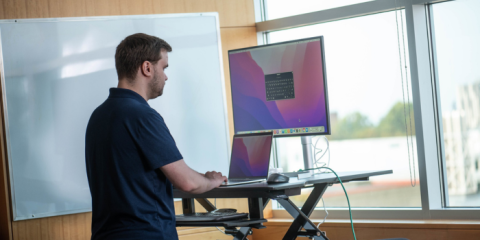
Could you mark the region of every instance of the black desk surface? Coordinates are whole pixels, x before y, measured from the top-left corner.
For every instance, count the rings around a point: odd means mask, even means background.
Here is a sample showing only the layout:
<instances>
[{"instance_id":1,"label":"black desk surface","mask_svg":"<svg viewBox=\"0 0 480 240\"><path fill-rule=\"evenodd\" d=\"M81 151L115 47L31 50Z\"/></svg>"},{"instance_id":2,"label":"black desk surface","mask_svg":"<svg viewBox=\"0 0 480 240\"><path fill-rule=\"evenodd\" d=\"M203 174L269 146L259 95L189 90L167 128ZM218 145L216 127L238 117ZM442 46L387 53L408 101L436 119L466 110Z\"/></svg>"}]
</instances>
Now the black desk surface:
<instances>
[{"instance_id":1,"label":"black desk surface","mask_svg":"<svg viewBox=\"0 0 480 240\"><path fill-rule=\"evenodd\" d=\"M177 189L174 189L174 198L233 198L256 197L270 197L278 194L291 196L300 194L301 188L308 187L309 185L327 183L339 183L334 173L321 173L305 179L298 179L291 177L289 183L269 184L265 182L228 186L224 186L213 189L211 191L201 194L191 194L183 192ZM342 181L342 182L364 180L368 180L368 177L394 173L392 170L381 170L379 171L363 171L341 172L336 172Z\"/></svg>"}]
</instances>

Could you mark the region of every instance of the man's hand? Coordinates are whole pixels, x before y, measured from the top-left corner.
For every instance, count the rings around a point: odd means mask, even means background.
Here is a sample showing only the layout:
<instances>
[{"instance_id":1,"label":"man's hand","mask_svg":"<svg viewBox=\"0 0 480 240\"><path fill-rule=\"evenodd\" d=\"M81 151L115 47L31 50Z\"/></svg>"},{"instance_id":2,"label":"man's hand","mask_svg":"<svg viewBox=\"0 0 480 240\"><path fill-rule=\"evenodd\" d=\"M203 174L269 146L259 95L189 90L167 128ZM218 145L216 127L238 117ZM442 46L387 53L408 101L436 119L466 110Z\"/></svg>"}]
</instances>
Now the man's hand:
<instances>
[{"instance_id":1,"label":"man's hand","mask_svg":"<svg viewBox=\"0 0 480 240\"><path fill-rule=\"evenodd\" d=\"M205 173L205 177L213 182L215 187L216 187L220 186L223 182L227 181L227 177L222 175L220 172L212 171L211 173L210 171Z\"/></svg>"},{"instance_id":2,"label":"man's hand","mask_svg":"<svg viewBox=\"0 0 480 240\"><path fill-rule=\"evenodd\" d=\"M220 173L214 171L203 174L197 172L193 170L187 166L183 159L166 165L160 168L160 169L172 183L175 187L185 192L193 193L198 194L208 191L221 185L222 182L226 181L227 178Z\"/></svg>"}]
</instances>

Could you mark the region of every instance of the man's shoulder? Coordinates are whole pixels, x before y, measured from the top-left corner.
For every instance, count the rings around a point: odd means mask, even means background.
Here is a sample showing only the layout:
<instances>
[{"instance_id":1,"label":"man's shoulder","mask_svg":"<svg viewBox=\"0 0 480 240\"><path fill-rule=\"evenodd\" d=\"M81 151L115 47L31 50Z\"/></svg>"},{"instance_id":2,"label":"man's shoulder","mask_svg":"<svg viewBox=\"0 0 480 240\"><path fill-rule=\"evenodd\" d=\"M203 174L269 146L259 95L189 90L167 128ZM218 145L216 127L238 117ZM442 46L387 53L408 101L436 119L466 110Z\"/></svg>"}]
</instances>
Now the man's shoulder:
<instances>
[{"instance_id":1,"label":"man's shoulder","mask_svg":"<svg viewBox=\"0 0 480 240\"><path fill-rule=\"evenodd\" d=\"M118 114L125 114L126 116L135 118L137 117L160 116L158 112L154 109L149 106L148 104L142 103L134 99L128 98L116 98L112 99L108 99L95 110L95 112L110 112Z\"/></svg>"}]
</instances>

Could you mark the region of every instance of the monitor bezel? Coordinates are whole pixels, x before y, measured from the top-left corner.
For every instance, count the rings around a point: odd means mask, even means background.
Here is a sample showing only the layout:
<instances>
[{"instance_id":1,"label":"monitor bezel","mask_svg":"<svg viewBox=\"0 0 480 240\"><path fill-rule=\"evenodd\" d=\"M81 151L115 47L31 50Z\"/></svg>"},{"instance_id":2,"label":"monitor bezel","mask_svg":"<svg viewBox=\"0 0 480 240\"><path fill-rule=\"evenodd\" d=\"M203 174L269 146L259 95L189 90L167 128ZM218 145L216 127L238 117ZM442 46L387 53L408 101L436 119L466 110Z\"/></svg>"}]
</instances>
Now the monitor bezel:
<instances>
[{"instance_id":1,"label":"monitor bezel","mask_svg":"<svg viewBox=\"0 0 480 240\"><path fill-rule=\"evenodd\" d=\"M261 132L261 133L241 134L236 134L233 136L232 143L232 148L230 160L229 169L228 179L241 179L250 180L265 179L267 178L269 173L270 163L272 153L273 137L273 132ZM240 177L230 178L231 170L231 163L233 155L234 139L240 137L251 137L253 136L271 136L270 149L269 154L268 165L267 174L266 176L248 177Z\"/></svg>"},{"instance_id":2,"label":"monitor bezel","mask_svg":"<svg viewBox=\"0 0 480 240\"><path fill-rule=\"evenodd\" d=\"M310 132L290 134L273 134L273 130L279 130L277 129L272 129L254 130L257 131L271 131L274 138L290 137L307 136L327 135L331 135L331 127L330 118L329 103L327 82L326 69L325 56L324 39L323 35L320 36L298 39L276 43L237 49L228 50L228 59L230 79L230 86L231 94L230 94L232 106L232 119L234 127L234 132L236 135L235 123L234 110L233 99L232 78L231 74L232 74L231 68L230 57L231 52L251 50L258 48L268 47L272 46L286 44L300 41L313 40L319 39L320 43L322 62L324 84L325 100L327 120L327 127L325 132L321 132L310 133ZM251 135L256 133L242 133L242 135Z\"/></svg>"}]
</instances>

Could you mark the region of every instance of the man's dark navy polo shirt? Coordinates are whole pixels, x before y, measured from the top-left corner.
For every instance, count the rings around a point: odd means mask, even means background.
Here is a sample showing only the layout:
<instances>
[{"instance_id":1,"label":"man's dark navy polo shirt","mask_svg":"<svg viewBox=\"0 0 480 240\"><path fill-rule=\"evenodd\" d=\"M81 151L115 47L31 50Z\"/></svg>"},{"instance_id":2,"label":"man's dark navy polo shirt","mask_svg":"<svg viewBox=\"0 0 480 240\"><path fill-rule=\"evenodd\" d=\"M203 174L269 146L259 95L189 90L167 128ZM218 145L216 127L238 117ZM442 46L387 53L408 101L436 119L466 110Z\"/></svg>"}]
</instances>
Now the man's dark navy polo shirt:
<instances>
[{"instance_id":1,"label":"man's dark navy polo shirt","mask_svg":"<svg viewBox=\"0 0 480 240\"><path fill-rule=\"evenodd\" d=\"M148 239L163 240L178 239L175 224L175 219L172 184L158 168L183 158L162 118L140 95L133 91L119 88L111 88L109 98L95 110L92 114L87 127L85 148L87 173L92 199L92 239Z\"/></svg>"}]
</instances>

